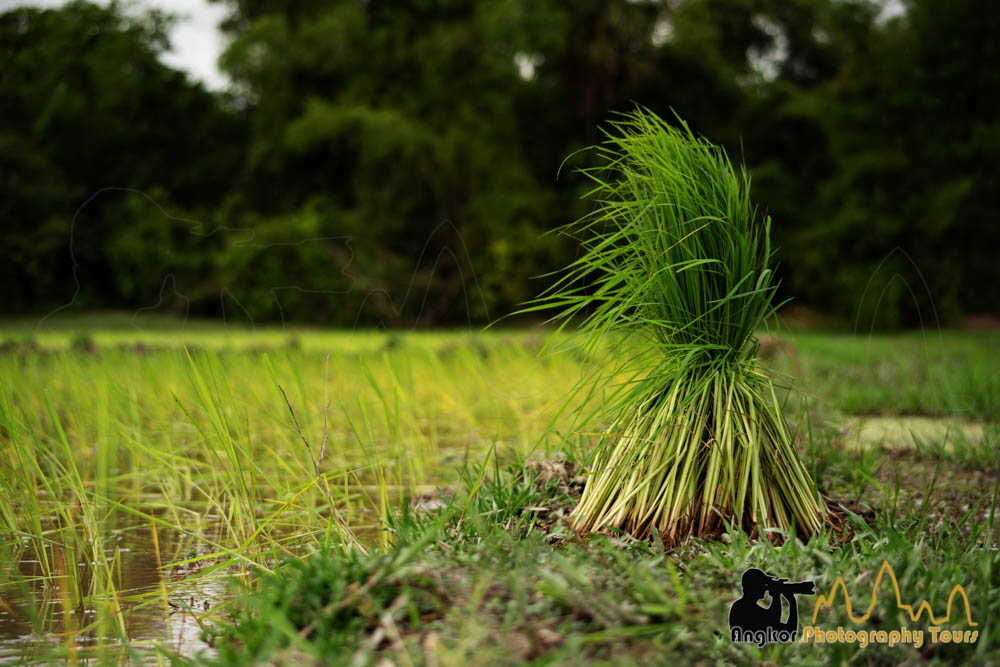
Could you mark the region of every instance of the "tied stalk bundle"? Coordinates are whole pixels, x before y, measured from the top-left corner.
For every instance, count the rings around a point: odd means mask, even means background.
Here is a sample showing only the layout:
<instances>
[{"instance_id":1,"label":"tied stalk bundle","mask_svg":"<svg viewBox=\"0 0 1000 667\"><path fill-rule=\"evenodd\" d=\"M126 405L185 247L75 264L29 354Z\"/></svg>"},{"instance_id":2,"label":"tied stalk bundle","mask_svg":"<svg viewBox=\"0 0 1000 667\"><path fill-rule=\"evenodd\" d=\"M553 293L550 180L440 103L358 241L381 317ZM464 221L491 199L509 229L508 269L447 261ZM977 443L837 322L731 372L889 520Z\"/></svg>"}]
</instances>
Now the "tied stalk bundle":
<instances>
[{"instance_id":1,"label":"tied stalk bundle","mask_svg":"<svg viewBox=\"0 0 1000 667\"><path fill-rule=\"evenodd\" d=\"M678 129L643 108L610 125L605 142L594 148L603 164L582 171L594 181L595 212L561 231L581 237L583 252L526 311L556 308L561 329L572 321L583 337L573 337L591 358L603 359L576 390L601 398L601 412L613 416L596 449L582 497L571 518L580 533L615 526L641 538L655 531L671 543L691 535L714 533L728 521L757 534L776 527L787 534L811 535L823 526L824 504L794 446L772 380L758 365L755 333L774 311L775 279L769 217L761 215L749 200L750 179L744 167L735 170L724 151L695 136L683 121Z\"/></svg>"}]
</instances>

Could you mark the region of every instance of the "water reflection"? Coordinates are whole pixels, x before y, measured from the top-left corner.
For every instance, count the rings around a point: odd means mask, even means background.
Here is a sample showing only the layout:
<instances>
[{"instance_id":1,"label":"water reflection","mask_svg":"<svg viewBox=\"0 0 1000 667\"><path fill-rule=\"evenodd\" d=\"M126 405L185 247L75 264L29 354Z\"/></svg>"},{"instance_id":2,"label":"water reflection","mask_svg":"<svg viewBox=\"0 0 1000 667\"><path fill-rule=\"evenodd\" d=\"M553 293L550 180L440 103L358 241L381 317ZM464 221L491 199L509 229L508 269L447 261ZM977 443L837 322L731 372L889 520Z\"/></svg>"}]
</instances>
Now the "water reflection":
<instances>
[{"instance_id":1,"label":"water reflection","mask_svg":"<svg viewBox=\"0 0 1000 667\"><path fill-rule=\"evenodd\" d=\"M37 534L22 541L0 539L0 663L72 659L95 662L118 661L137 663L156 661L163 653L188 657L215 652L201 637L205 626L227 620L227 605L233 602L232 577L251 579L248 561L231 567L228 558L208 557L220 549L214 545L233 543L233 522L211 513L191 511L183 522L174 505L148 494L139 510L96 512L99 528L87 529L77 510L44 518ZM325 507L306 509L304 516L270 516L258 507L254 525L239 525L241 536L268 516L267 532L238 551L270 568L289 557L305 555L316 543L336 538L336 528ZM380 532L379 512L359 500L343 514L361 542L376 543ZM96 534L99 548L91 548L87 535ZM167 527L184 524L184 531ZM141 515L157 517L155 524Z\"/></svg>"},{"instance_id":2,"label":"water reflection","mask_svg":"<svg viewBox=\"0 0 1000 667\"><path fill-rule=\"evenodd\" d=\"M156 529L156 543L150 523L136 522L107 532L102 551L112 568L112 587L89 594L95 576L93 565L54 544L46 554L48 567L38 552L16 545L5 545L5 557L0 558L0 662L40 659L54 655L84 659L106 657L126 650L141 662L156 655L158 644L170 652L188 656L212 649L201 638L201 619L229 598L228 578L233 572L227 570L201 575L199 569L215 563L206 560L189 566L160 568L154 543L159 545L159 558L167 564L203 555L193 537L161 527Z\"/></svg>"}]
</instances>

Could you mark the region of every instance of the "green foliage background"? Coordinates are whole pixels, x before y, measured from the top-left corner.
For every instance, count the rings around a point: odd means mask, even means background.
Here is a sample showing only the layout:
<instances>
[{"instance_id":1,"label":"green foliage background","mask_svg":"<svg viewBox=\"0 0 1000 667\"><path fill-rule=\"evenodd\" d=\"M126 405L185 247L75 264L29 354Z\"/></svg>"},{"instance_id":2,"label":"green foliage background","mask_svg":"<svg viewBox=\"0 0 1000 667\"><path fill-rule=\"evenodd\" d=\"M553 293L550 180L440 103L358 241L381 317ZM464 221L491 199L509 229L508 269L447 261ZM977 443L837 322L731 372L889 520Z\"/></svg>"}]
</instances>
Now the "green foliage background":
<instances>
[{"instance_id":1,"label":"green foliage background","mask_svg":"<svg viewBox=\"0 0 1000 667\"><path fill-rule=\"evenodd\" d=\"M586 182L572 171L594 159L574 152L601 139L597 126L638 102L668 118L672 108L701 133L752 168L754 199L773 216L785 296L862 328L958 323L964 313L1000 313L1000 268L997 264L1000 138L1000 10L981 0L903 0L901 13L885 12L882 2L853 0L532 1L419 0L408 3L222 0L230 12L224 27L231 41L220 63L234 84L226 93L209 92L157 60L168 45L169 16L75 2L60 9L15 8L0 16L0 265L0 312L43 312L70 302L76 309L129 308L266 321L423 326L489 321L542 290L546 279L531 279L569 262L578 249L565 238L540 235L587 213Z\"/></svg>"}]
</instances>

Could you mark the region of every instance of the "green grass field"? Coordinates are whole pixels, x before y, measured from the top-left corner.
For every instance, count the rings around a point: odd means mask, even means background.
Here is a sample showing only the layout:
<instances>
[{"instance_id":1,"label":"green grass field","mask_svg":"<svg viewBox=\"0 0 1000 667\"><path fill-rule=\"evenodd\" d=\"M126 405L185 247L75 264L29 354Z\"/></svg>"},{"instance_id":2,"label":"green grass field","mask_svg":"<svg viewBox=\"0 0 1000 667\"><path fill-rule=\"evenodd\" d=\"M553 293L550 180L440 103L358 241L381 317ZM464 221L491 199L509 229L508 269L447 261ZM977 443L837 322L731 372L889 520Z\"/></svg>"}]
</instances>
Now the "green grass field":
<instances>
[{"instance_id":1,"label":"green grass field","mask_svg":"<svg viewBox=\"0 0 1000 667\"><path fill-rule=\"evenodd\" d=\"M210 324L104 317L52 321L36 333L29 322L0 325L0 592L0 660L189 660L302 663L493 664L508 662L799 662L1000 661L1000 634L993 620L1000 602L994 515L1000 458L1000 334L943 332L880 336L786 332L764 348L767 363L801 390L788 394L786 412L804 459L831 503L847 506L845 531L780 547L734 532L668 549L615 534L578 540L561 521L574 504L598 424L573 425L564 403L589 360L544 352L545 331L386 333L224 329ZM955 583L966 588L980 635L973 645L756 647L730 644L725 614L739 592L739 574L751 564L790 579L814 577L825 592L838 575L861 594L887 558L911 602L927 599L939 616ZM869 622L872 628L925 627L880 604ZM802 626L813 616L811 598L801 603ZM824 621L832 628L847 617L837 608Z\"/></svg>"}]
</instances>

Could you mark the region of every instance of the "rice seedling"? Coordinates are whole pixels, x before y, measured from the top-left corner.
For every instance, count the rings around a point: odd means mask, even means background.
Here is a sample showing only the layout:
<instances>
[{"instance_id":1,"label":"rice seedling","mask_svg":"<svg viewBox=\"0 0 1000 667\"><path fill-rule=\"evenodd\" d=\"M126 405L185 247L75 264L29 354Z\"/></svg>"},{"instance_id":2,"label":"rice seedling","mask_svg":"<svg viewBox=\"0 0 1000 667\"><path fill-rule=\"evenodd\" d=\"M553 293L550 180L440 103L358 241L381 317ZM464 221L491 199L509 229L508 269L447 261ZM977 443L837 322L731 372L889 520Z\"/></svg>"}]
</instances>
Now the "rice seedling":
<instances>
[{"instance_id":1,"label":"rice seedling","mask_svg":"<svg viewBox=\"0 0 1000 667\"><path fill-rule=\"evenodd\" d=\"M771 379L759 367L755 333L775 311L776 280L769 217L761 214L749 199L750 179L744 167L734 167L723 150L695 136L683 121L679 130L647 110L640 109L611 124L604 142L594 149L602 165L582 170L594 183L595 212L561 231L581 237L583 252L539 298L526 306L524 312L555 308L560 330L572 322L579 327L584 352L604 361L585 377L577 391L607 394L602 409L615 416L599 443L583 496L573 514L574 526L582 532L613 526L643 537L656 530L667 541L718 530L730 520L751 532L775 529L807 535L817 532L823 524L824 504L795 448Z\"/></svg>"},{"instance_id":2,"label":"rice seedling","mask_svg":"<svg viewBox=\"0 0 1000 667\"><path fill-rule=\"evenodd\" d=\"M253 595L262 592L261 622L245 627L278 632L280 615L269 616L269 581L280 581L284 558L307 565L313 552L332 554L331 572L345 558L382 572L383 556L413 545L398 516L412 505L421 523L443 510L451 517L421 555L404 564L403 584L420 584L431 570L454 592L437 612L410 618L410 605L352 605L349 621L359 614L377 630L385 613L390 614L419 658L425 633L440 632L440 664L471 662L498 637L520 632L556 663L577 660L582 646L591 646L594 660L612 650L643 650L630 633L653 632L635 612L661 619L663 632L642 636L665 645L688 633L684 651L703 646L726 613L711 606L728 595L733 572L687 566L689 555L708 544L733 560L753 541L737 530L733 541L694 542L671 556L649 543L611 536L586 541L586 549L569 548L572 532L561 522L581 496L578 469L543 483L524 455L582 463L591 442L565 415L593 413L611 384L593 385L591 394L572 390L587 361L619 350L622 342L639 355L638 336L606 336L586 354L536 356L541 339L530 331L396 333L301 331L293 348L287 331L236 332L197 325L178 333L88 326L97 351L73 350L73 328L37 333L37 345L0 353L0 660L138 662L178 660L208 649L199 634L248 609L226 584L230 574ZM900 507L885 519L893 526L921 507L927 523L914 535L934 529L943 505L928 501L932 466L943 466L934 488L948 503L948 514L971 502L974 519L984 514L980 488L987 473L970 469L974 456L996 446L996 438L938 451L927 441L920 459L859 457L837 417L824 408L815 420L818 435L807 461L825 490L835 496ZM805 387L829 397L822 382L848 385L867 342L805 332L793 338ZM978 376L957 375L952 383L989 400L987 378L996 374L995 335L943 335L940 358L977 367ZM898 348L884 383L918 382L919 340L900 335L871 343L875 350ZM974 540L960 552L923 550L926 559L980 563ZM314 632L292 646L310 653L343 638ZM755 543L788 572L791 549L775 550L762 539ZM902 469L902 491L883 503L881 488L891 491L894 465ZM510 593L512 605L497 608L495 583ZM829 552L824 531L813 537L817 554ZM944 363L922 381L929 387L947 369ZM309 576L302 577L301 591L321 593ZM993 590L982 585L977 617ZM472 568L459 584L449 577L466 566ZM851 404L831 399L830 409L846 409ZM605 370L618 383L620 364ZM701 605L696 620L687 615L693 604ZM367 552L351 547L352 532ZM325 571L317 562L302 571Z\"/></svg>"},{"instance_id":3,"label":"rice seedling","mask_svg":"<svg viewBox=\"0 0 1000 667\"><path fill-rule=\"evenodd\" d=\"M72 349L72 333L45 335L39 348L0 354L0 663L7 651L87 659L104 650L115 657L131 646L148 653L151 639L182 653L197 649L197 625L224 614L233 603L222 584L230 573L254 588L259 573L274 570L282 558L299 558L314 550L350 547L362 552L396 541L384 523L402 504L438 484L449 487L458 482L461 461L476 458L495 441L506 451L530 449L540 431L537 413L571 385L573 362L542 367L521 342L522 334L490 334L487 358L462 334L413 334L390 350L383 334L303 332L301 349L286 346L287 331L233 334L211 329L137 352L136 332L96 331L97 351Z\"/></svg>"}]
</instances>

